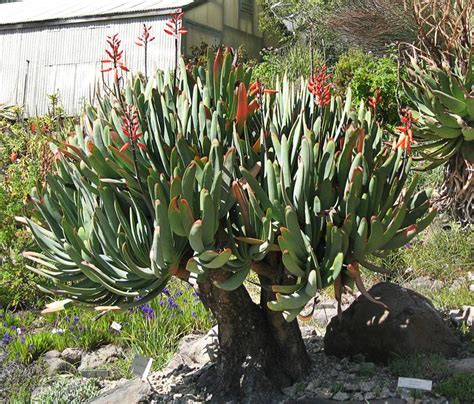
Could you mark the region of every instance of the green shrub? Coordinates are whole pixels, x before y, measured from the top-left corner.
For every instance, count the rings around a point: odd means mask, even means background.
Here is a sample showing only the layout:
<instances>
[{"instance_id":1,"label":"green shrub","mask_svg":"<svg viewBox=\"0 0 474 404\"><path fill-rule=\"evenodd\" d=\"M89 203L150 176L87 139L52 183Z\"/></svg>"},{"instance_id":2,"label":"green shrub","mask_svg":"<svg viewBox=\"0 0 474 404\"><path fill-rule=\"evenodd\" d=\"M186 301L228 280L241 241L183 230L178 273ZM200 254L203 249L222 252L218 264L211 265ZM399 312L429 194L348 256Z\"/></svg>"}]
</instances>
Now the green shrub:
<instances>
[{"instance_id":1,"label":"green shrub","mask_svg":"<svg viewBox=\"0 0 474 404\"><path fill-rule=\"evenodd\" d=\"M399 121L398 106L397 97L402 97L398 83L398 66L396 60L392 57L378 57L374 55L366 53L359 49L351 49L341 56L335 66L334 71L334 81L336 93L341 94L345 93L346 89L350 86L353 92L354 98L359 101L364 99L367 103L368 97L373 96L376 91L380 90L382 101L378 111L384 122L390 125L396 125Z\"/></svg>"},{"instance_id":2,"label":"green shrub","mask_svg":"<svg viewBox=\"0 0 474 404\"><path fill-rule=\"evenodd\" d=\"M336 94L343 96L346 93L347 89L350 85L356 71L364 65L371 63L373 57L359 49L353 48L340 56L334 68L333 81Z\"/></svg>"},{"instance_id":3,"label":"green shrub","mask_svg":"<svg viewBox=\"0 0 474 404\"><path fill-rule=\"evenodd\" d=\"M311 72L311 60L310 51L307 46L296 45L287 47L284 51L279 52L273 51L264 51L262 57L262 62L254 67L252 74L252 80L259 78L262 82L269 86L273 86L278 78L282 79L285 73L290 80L296 80L301 77L308 78ZM317 68L322 62L322 57L316 50L314 53L314 64Z\"/></svg>"},{"instance_id":4,"label":"green shrub","mask_svg":"<svg viewBox=\"0 0 474 404\"><path fill-rule=\"evenodd\" d=\"M48 143L71 126L71 120L64 118L62 109L58 105L57 97L51 96L51 114L44 117L30 119L29 121L24 120L21 110L17 107L12 107L9 114L4 113L0 118L0 207L0 283L0 307L20 308L41 307L44 303L42 296L34 285L37 277L30 271L25 268L25 263L21 255L22 251L33 249L33 244L29 233L15 222L15 216L21 216L29 213L30 208L25 202L32 187L44 179L51 157L49 150Z\"/></svg>"},{"instance_id":5,"label":"green shrub","mask_svg":"<svg viewBox=\"0 0 474 404\"><path fill-rule=\"evenodd\" d=\"M468 403L472 403L474 399L474 379L471 373L464 372L466 373L457 373L451 376L435 386L435 391L440 394L452 400L459 400Z\"/></svg>"}]
</instances>

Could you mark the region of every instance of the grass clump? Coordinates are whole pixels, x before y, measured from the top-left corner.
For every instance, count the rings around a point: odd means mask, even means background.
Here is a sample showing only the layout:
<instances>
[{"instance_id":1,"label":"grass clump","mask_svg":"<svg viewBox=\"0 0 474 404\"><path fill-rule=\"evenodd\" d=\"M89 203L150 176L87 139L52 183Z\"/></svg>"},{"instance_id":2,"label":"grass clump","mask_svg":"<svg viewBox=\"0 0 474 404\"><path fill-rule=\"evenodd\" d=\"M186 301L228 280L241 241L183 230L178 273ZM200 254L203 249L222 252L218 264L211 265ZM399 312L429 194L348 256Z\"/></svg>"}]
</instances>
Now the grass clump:
<instances>
[{"instance_id":1,"label":"grass clump","mask_svg":"<svg viewBox=\"0 0 474 404\"><path fill-rule=\"evenodd\" d=\"M16 360L24 364L32 363L49 350L61 351L68 347L78 347L87 351L94 350L105 344L115 344L130 350L134 354L139 354L154 358L154 366L157 370L165 365L178 347L179 340L187 334L194 332L203 332L212 327L212 319L193 290L188 287L183 288L175 282L163 291L162 295L151 302L123 312L109 313L97 319L97 312L76 307L68 309L63 312L43 318L41 327L37 328L34 316L27 312L14 315L8 312L0 319L0 339L5 346L10 360ZM112 322L118 322L122 327L119 333L111 328Z\"/></svg>"},{"instance_id":2,"label":"grass clump","mask_svg":"<svg viewBox=\"0 0 474 404\"><path fill-rule=\"evenodd\" d=\"M465 372L461 372L452 375L436 385L435 386L434 391L451 400L456 400L457 402L461 402L472 403L474 400L474 378L471 373Z\"/></svg>"},{"instance_id":3,"label":"grass clump","mask_svg":"<svg viewBox=\"0 0 474 404\"><path fill-rule=\"evenodd\" d=\"M395 376L434 380L440 380L450 374L450 371L446 359L439 354L425 355L419 354L407 357L394 359L390 361L389 368Z\"/></svg>"}]
</instances>

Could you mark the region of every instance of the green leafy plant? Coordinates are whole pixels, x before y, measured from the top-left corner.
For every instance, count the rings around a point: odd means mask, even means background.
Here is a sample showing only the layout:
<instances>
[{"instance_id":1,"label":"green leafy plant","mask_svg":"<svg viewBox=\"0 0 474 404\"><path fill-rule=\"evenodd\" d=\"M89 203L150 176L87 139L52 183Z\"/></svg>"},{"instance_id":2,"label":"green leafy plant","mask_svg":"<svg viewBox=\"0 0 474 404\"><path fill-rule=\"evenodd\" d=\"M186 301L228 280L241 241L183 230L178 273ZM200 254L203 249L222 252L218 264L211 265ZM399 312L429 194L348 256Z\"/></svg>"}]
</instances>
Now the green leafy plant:
<instances>
[{"instance_id":1,"label":"green leafy plant","mask_svg":"<svg viewBox=\"0 0 474 404\"><path fill-rule=\"evenodd\" d=\"M396 376L417 378L433 380L440 380L448 376L450 372L447 361L444 357L436 354L430 355L420 355L422 354L404 358L393 359L389 364L389 368Z\"/></svg>"},{"instance_id":2,"label":"green leafy plant","mask_svg":"<svg viewBox=\"0 0 474 404\"><path fill-rule=\"evenodd\" d=\"M435 391L440 394L452 400L459 400L462 402L471 402L474 397L474 380L472 377L472 373L466 372L457 373L447 378L443 381L435 386Z\"/></svg>"},{"instance_id":3,"label":"green leafy plant","mask_svg":"<svg viewBox=\"0 0 474 404\"><path fill-rule=\"evenodd\" d=\"M320 290L334 284L338 300L345 285L355 284L373 303L382 304L368 296L361 279L359 265L374 271L385 271L367 261L368 253L380 254L401 247L430 224L436 212L430 209L427 191L415 192L416 180L405 187L412 161L401 148L386 146L382 131L362 102L358 111L352 109L350 92L346 100L329 96L324 71L312 77L309 89L284 80L274 90L266 88L259 81L251 83L252 71L232 64L233 54L220 51L215 55L209 51L207 66L186 67L181 60L176 88L169 75L159 72L146 83L138 76L121 88L119 80L115 93L102 98L97 107L87 106L85 122L67 142L54 145L56 174L47 176L47 185L35 188L30 194L36 210L34 219L18 219L27 225L42 251L23 254L38 266L31 269L53 282L41 285L41 290L62 296L66 299L48 305L48 312L79 302L103 310L119 310L143 305L160 294L173 276L193 285L205 306L212 311L218 323L221 351L217 366L222 382L216 388L222 394L234 396L246 391L240 383L245 372L253 372L251 389L259 395L303 377L310 363L295 319ZM252 271L258 275L261 305L254 304L243 284Z\"/></svg>"},{"instance_id":4,"label":"green leafy plant","mask_svg":"<svg viewBox=\"0 0 474 404\"><path fill-rule=\"evenodd\" d=\"M42 387L40 391L31 402L40 404L78 404L88 402L99 394L100 388L95 380L88 379L60 378L49 385Z\"/></svg>"},{"instance_id":5,"label":"green leafy plant","mask_svg":"<svg viewBox=\"0 0 474 404\"><path fill-rule=\"evenodd\" d=\"M252 71L252 76L253 80L259 79L264 83L270 86L274 86L279 79L281 80L285 75L291 80L297 80L301 78L310 76L311 72L311 64L310 49L299 46L291 46L277 52L274 50L263 51L262 60ZM313 55L315 65L320 65L322 59L318 52Z\"/></svg>"},{"instance_id":6,"label":"green leafy plant","mask_svg":"<svg viewBox=\"0 0 474 404\"><path fill-rule=\"evenodd\" d=\"M398 68L397 62L391 57L380 57L371 56L354 71L350 86L355 97L359 100L363 99L367 100L378 91L381 98L378 111L386 124L393 125L397 123L399 119L399 107L398 98L403 97L400 93L399 89Z\"/></svg>"}]
</instances>

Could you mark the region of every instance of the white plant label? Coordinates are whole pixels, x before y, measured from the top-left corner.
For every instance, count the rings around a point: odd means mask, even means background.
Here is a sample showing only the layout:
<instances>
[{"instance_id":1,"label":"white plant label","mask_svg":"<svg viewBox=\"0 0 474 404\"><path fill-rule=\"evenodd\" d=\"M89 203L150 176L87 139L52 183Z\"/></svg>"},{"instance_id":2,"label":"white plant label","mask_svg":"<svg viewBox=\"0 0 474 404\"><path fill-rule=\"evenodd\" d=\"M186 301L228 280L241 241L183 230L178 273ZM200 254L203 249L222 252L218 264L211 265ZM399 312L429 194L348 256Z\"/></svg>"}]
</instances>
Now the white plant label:
<instances>
[{"instance_id":1,"label":"white plant label","mask_svg":"<svg viewBox=\"0 0 474 404\"><path fill-rule=\"evenodd\" d=\"M153 360L152 358L148 358L138 355L134 357L134 360L132 366L133 373L141 377L142 380L146 380L148 376L152 366Z\"/></svg>"},{"instance_id":2,"label":"white plant label","mask_svg":"<svg viewBox=\"0 0 474 404\"><path fill-rule=\"evenodd\" d=\"M118 322L113 321L110 327L112 329L116 331L120 332L122 327L121 324L117 323Z\"/></svg>"},{"instance_id":3,"label":"white plant label","mask_svg":"<svg viewBox=\"0 0 474 404\"><path fill-rule=\"evenodd\" d=\"M398 382L398 387L401 388L406 388L420 390L431 391L432 389L432 382L433 381L429 380L410 378L399 377Z\"/></svg>"}]
</instances>

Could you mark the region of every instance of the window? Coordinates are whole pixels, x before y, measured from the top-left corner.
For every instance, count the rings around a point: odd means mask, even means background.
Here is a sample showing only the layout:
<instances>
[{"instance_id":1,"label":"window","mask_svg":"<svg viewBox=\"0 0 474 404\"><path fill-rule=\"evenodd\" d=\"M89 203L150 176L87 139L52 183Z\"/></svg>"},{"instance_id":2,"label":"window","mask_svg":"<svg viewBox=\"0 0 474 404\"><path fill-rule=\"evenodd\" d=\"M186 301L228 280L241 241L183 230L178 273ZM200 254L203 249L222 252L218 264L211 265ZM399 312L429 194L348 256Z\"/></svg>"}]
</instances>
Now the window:
<instances>
[{"instance_id":1,"label":"window","mask_svg":"<svg viewBox=\"0 0 474 404\"><path fill-rule=\"evenodd\" d=\"M254 6L255 0L239 0L240 2L240 11L249 15L253 15L254 11Z\"/></svg>"}]
</instances>

